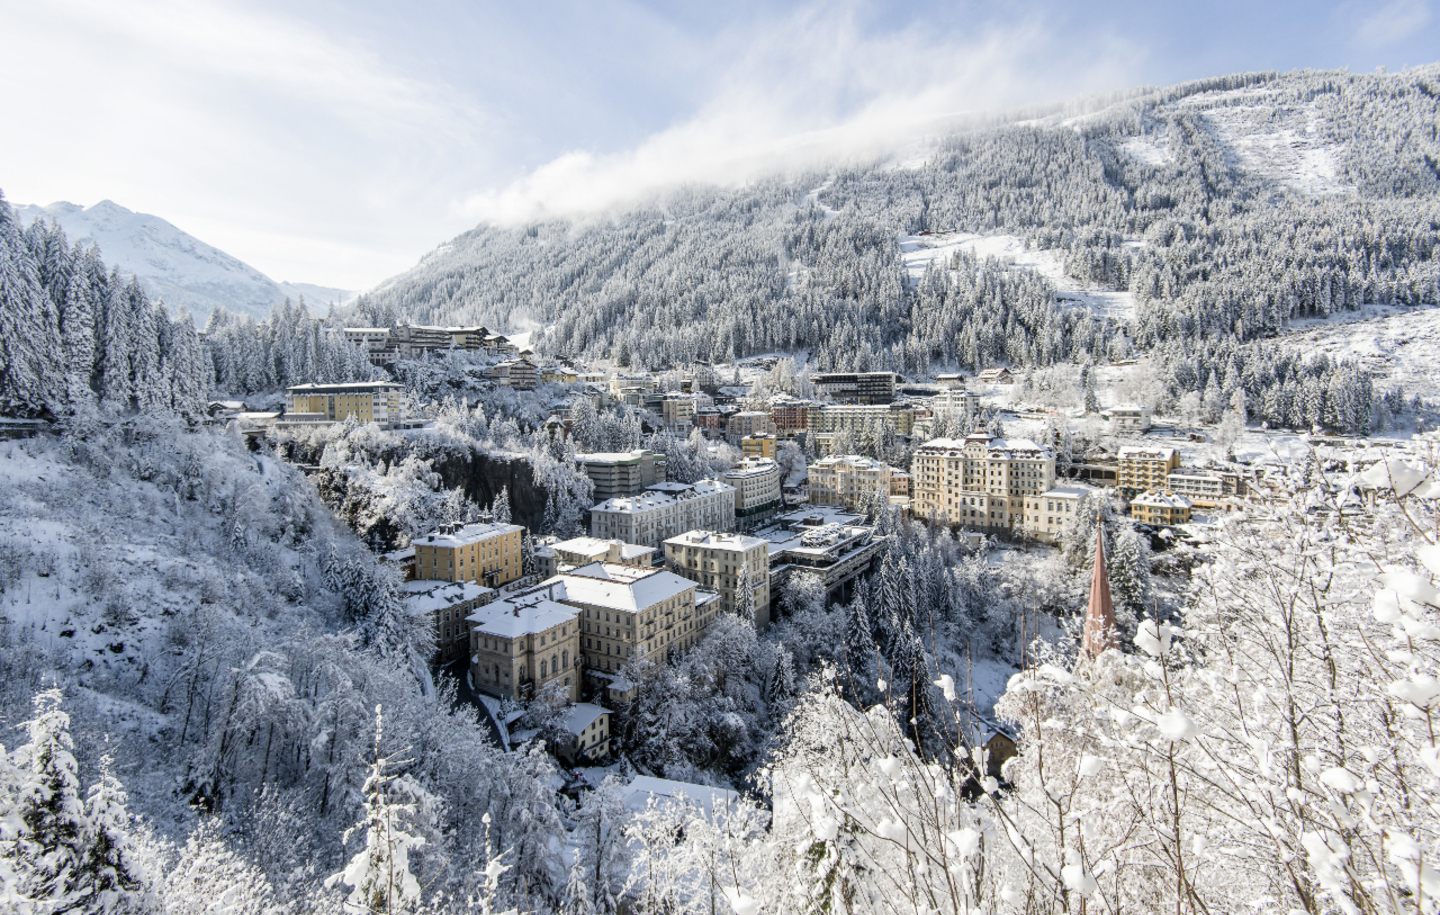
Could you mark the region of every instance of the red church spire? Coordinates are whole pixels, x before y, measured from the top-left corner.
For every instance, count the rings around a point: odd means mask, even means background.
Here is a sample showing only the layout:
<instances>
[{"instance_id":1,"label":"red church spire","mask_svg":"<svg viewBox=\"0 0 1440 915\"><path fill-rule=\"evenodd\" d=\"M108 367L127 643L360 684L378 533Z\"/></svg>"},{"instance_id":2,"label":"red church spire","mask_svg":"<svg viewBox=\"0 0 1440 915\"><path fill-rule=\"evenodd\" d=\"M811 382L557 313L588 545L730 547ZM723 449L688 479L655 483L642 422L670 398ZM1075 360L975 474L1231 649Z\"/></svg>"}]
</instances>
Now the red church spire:
<instances>
[{"instance_id":1,"label":"red church spire","mask_svg":"<svg viewBox=\"0 0 1440 915\"><path fill-rule=\"evenodd\" d=\"M1103 523L1098 523L1094 565L1089 600L1083 633L1082 655L1092 660L1105 650L1118 647L1116 624L1104 550Z\"/></svg>"}]
</instances>

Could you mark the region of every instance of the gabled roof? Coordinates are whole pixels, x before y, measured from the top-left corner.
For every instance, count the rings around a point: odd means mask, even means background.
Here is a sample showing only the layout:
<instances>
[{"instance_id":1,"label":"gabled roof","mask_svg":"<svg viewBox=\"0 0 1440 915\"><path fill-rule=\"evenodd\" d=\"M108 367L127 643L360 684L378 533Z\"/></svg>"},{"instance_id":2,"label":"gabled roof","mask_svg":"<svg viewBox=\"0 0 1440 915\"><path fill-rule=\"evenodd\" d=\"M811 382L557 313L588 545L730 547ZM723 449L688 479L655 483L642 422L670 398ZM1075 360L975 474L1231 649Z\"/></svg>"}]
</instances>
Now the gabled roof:
<instances>
[{"instance_id":1,"label":"gabled roof","mask_svg":"<svg viewBox=\"0 0 1440 915\"><path fill-rule=\"evenodd\" d=\"M696 589L695 583L669 572L607 563L596 562L559 574L546 582L563 583L569 602L633 613L642 611L665 600Z\"/></svg>"}]
</instances>

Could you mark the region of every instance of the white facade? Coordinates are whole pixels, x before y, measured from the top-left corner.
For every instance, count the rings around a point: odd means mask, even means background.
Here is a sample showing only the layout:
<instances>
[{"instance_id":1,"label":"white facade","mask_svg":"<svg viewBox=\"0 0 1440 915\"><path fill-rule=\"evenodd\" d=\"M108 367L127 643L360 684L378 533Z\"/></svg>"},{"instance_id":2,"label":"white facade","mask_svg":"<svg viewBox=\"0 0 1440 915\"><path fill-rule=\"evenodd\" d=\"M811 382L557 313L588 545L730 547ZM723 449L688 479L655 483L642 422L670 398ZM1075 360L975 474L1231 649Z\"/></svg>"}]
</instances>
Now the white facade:
<instances>
[{"instance_id":1,"label":"white facade","mask_svg":"<svg viewBox=\"0 0 1440 915\"><path fill-rule=\"evenodd\" d=\"M616 539L629 543L658 548L664 540L689 530L700 528L724 531L733 530L735 518L735 492L733 487L718 480L702 480L692 484L663 484L664 491L651 490L634 496L617 497L598 504L591 510L591 536L605 540Z\"/></svg>"},{"instance_id":2,"label":"white facade","mask_svg":"<svg viewBox=\"0 0 1440 915\"><path fill-rule=\"evenodd\" d=\"M735 489L735 513L737 518L747 520L773 512L781 505L781 472L778 464L773 459L746 459L722 474L722 480Z\"/></svg>"}]
</instances>

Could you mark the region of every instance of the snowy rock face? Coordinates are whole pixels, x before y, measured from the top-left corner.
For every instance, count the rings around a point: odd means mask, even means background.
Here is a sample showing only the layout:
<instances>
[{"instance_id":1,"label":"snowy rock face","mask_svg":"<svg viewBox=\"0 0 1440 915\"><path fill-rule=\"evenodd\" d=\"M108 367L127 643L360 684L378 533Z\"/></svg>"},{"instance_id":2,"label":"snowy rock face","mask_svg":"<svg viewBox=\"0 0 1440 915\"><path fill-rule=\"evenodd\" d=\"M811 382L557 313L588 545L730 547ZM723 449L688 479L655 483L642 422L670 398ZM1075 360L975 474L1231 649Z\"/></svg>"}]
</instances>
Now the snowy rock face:
<instances>
[{"instance_id":1,"label":"snowy rock face","mask_svg":"<svg viewBox=\"0 0 1440 915\"><path fill-rule=\"evenodd\" d=\"M14 208L22 224L28 225L38 219L59 222L71 242L97 243L106 262L136 276L151 296L190 310L201 327L212 310L218 306L236 314L264 318L275 304L304 295L310 308L322 310L332 301L342 305L354 297L354 292L306 284L279 283L234 257L194 237L156 216L131 211L106 199L88 208L64 201L45 206L23 205Z\"/></svg>"}]
</instances>

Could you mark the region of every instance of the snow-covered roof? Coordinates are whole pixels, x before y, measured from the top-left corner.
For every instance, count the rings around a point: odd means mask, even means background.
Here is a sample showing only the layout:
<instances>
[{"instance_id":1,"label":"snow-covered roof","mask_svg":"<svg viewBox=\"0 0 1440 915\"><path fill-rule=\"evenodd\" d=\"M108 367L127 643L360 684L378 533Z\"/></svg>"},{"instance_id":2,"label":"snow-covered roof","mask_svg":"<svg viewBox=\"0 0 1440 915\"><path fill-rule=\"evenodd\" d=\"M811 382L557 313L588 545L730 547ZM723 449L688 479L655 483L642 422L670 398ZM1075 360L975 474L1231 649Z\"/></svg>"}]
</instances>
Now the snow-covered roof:
<instances>
[{"instance_id":1,"label":"snow-covered roof","mask_svg":"<svg viewBox=\"0 0 1440 915\"><path fill-rule=\"evenodd\" d=\"M1169 477L1178 477L1190 479L1202 479L1219 480L1220 478L1215 471L1203 468L1191 467L1178 467L1173 469L1169 473Z\"/></svg>"},{"instance_id":2,"label":"snow-covered roof","mask_svg":"<svg viewBox=\"0 0 1440 915\"><path fill-rule=\"evenodd\" d=\"M1185 497L1169 491L1162 492L1148 492L1131 500L1132 506L1137 504L1148 507L1171 508L1191 508L1193 503Z\"/></svg>"},{"instance_id":3,"label":"snow-covered roof","mask_svg":"<svg viewBox=\"0 0 1440 915\"><path fill-rule=\"evenodd\" d=\"M636 495L615 497L592 507L592 512L616 512L627 513L647 511L675 504L681 499L721 492L734 493L734 488L717 480L702 480L692 484L656 484L665 487L675 493L653 491L655 487Z\"/></svg>"},{"instance_id":4,"label":"snow-covered roof","mask_svg":"<svg viewBox=\"0 0 1440 915\"><path fill-rule=\"evenodd\" d=\"M453 548L470 545L488 539L524 530L520 525L497 523L477 523L466 525L452 533L435 532L415 541L414 545L436 546Z\"/></svg>"},{"instance_id":5,"label":"snow-covered roof","mask_svg":"<svg viewBox=\"0 0 1440 915\"><path fill-rule=\"evenodd\" d=\"M467 618L474 630L485 635L511 639L545 632L568 621L573 621L578 615L578 610L550 599L549 592L529 592L520 595L504 598L481 607Z\"/></svg>"},{"instance_id":6,"label":"snow-covered roof","mask_svg":"<svg viewBox=\"0 0 1440 915\"><path fill-rule=\"evenodd\" d=\"M759 538L733 533L722 533L704 530L693 530L669 539L664 543L688 546L703 546L708 548L739 552L745 552L765 545L766 541Z\"/></svg>"},{"instance_id":7,"label":"snow-covered roof","mask_svg":"<svg viewBox=\"0 0 1440 915\"><path fill-rule=\"evenodd\" d=\"M780 466L772 459L764 458L745 460L723 473L723 477L729 479L736 479L746 477L777 474Z\"/></svg>"},{"instance_id":8,"label":"snow-covered roof","mask_svg":"<svg viewBox=\"0 0 1440 915\"><path fill-rule=\"evenodd\" d=\"M809 467L814 468L828 468L844 464L852 465L859 470L878 472L888 466L877 460L869 457L858 455L833 455L814 461Z\"/></svg>"},{"instance_id":9,"label":"snow-covered roof","mask_svg":"<svg viewBox=\"0 0 1440 915\"><path fill-rule=\"evenodd\" d=\"M592 703L578 703L570 706L561 717L561 725L571 734L578 735L598 719L610 714L609 710Z\"/></svg>"},{"instance_id":10,"label":"snow-covered roof","mask_svg":"<svg viewBox=\"0 0 1440 915\"><path fill-rule=\"evenodd\" d=\"M352 382L348 383L322 384L305 384L293 386L287 390L291 393L337 394L350 393L374 393L402 389L401 385L391 382Z\"/></svg>"},{"instance_id":11,"label":"snow-covered roof","mask_svg":"<svg viewBox=\"0 0 1440 915\"><path fill-rule=\"evenodd\" d=\"M575 460L579 463L599 463L612 464L637 462L649 452L645 448L624 452L602 452L576 455ZM665 458L663 454L655 454L662 462Z\"/></svg>"},{"instance_id":12,"label":"snow-covered roof","mask_svg":"<svg viewBox=\"0 0 1440 915\"><path fill-rule=\"evenodd\" d=\"M1082 498L1095 490L1091 487L1079 485L1068 485L1055 487L1045 492L1043 496L1049 498Z\"/></svg>"},{"instance_id":13,"label":"snow-covered roof","mask_svg":"<svg viewBox=\"0 0 1440 915\"><path fill-rule=\"evenodd\" d=\"M1165 447L1152 447L1148 448L1138 447L1122 447L1118 453L1118 457L1121 461L1127 458L1156 459L1164 461L1170 460L1176 453L1175 448Z\"/></svg>"},{"instance_id":14,"label":"snow-covered roof","mask_svg":"<svg viewBox=\"0 0 1440 915\"><path fill-rule=\"evenodd\" d=\"M401 589L409 593L404 599L405 610L412 615L436 612L464 602L483 599L496 593L493 589L487 588L470 581L454 582L426 580L404 582Z\"/></svg>"},{"instance_id":15,"label":"snow-covered roof","mask_svg":"<svg viewBox=\"0 0 1440 915\"><path fill-rule=\"evenodd\" d=\"M696 589L695 583L669 572L608 563L597 562L562 573L547 581L563 583L568 601L633 613L642 611L660 602Z\"/></svg>"},{"instance_id":16,"label":"snow-covered roof","mask_svg":"<svg viewBox=\"0 0 1440 915\"><path fill-rule=\"evenodd\" d=\"M736 792L725 789L646 776L638 776L626 787L624 802L628 810L643 811L653 799L657 802L672 800L694 805L708 815L718 806L722 807L740 800L740 795Z\"/></svg>"},{"instance_id":17,"label":"snow-covered roof","mask_svg":"<svg viewBox=\"0 0 1440 915\"><path fill-rule=\"evenodd\" d=\"M597 558L606 557L612 544L618 544L621 557L625 559L636 559L651 555L655 552L651 547L591 537L579 537L553 544L552 553L562 552Z\"/></svg>"}]
</instances>

